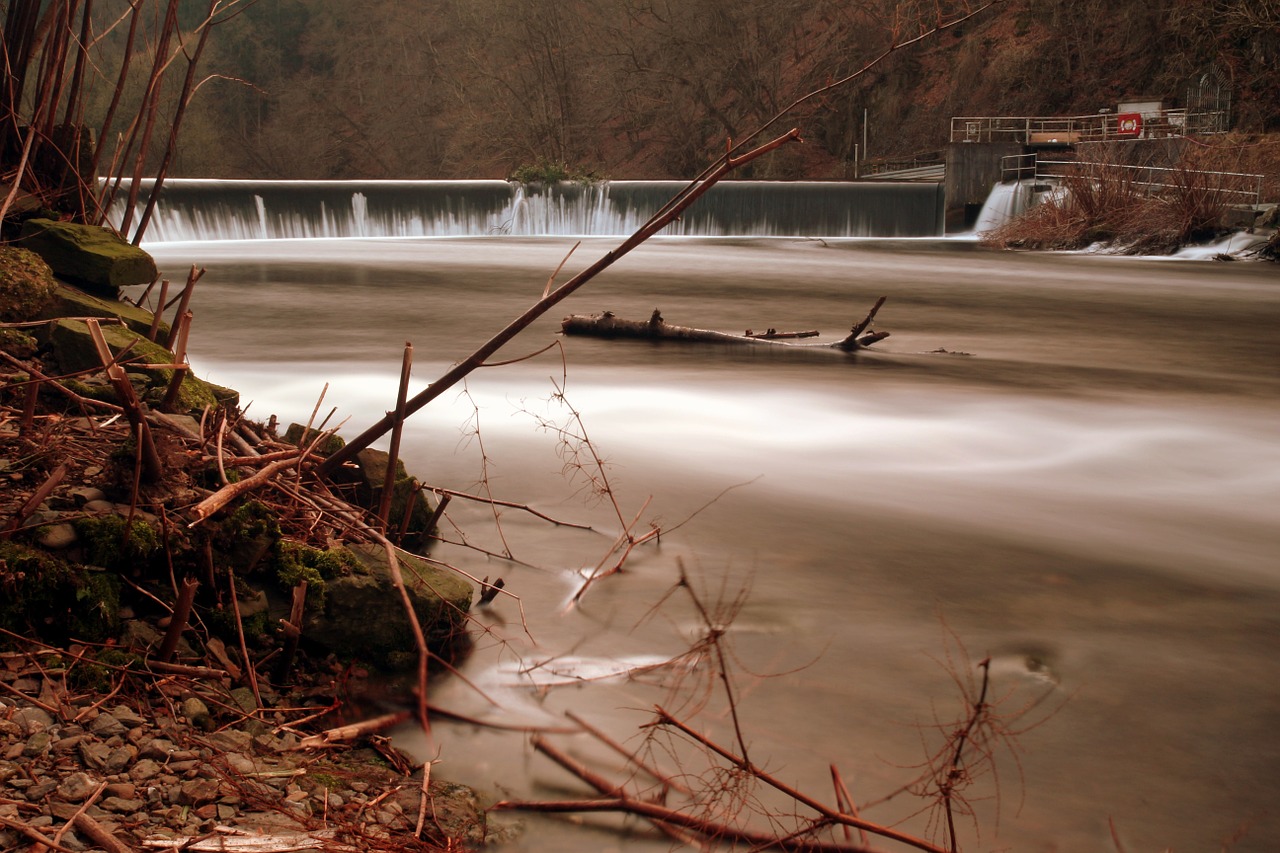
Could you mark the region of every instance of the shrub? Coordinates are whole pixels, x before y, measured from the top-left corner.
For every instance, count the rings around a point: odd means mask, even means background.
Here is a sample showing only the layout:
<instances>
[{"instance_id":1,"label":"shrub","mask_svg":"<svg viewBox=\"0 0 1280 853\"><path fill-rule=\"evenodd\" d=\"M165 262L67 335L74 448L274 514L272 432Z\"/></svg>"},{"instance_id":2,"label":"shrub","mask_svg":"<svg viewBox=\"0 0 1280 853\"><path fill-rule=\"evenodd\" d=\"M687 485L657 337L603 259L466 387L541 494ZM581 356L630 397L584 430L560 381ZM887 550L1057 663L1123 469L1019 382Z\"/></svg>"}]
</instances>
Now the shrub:
<instances>
[{"instance_id":1,"label":"shrub","mask_svg":"<svg viewBox=\"0 0 1280 853\"><path fill-rule=\"evenodd\" d=\"M1185 161L1154 180L1138 169L1102 164L1080 163L1061 179L1062 192L983 237L984 242L1004 248L1077 249L1104 242L1131 254L1169 253L1184 245L1209 239L1223 231L1221 220L1230 204L1242 197L1228 179L1199 169Z\"/></svg>"}]
</instances>

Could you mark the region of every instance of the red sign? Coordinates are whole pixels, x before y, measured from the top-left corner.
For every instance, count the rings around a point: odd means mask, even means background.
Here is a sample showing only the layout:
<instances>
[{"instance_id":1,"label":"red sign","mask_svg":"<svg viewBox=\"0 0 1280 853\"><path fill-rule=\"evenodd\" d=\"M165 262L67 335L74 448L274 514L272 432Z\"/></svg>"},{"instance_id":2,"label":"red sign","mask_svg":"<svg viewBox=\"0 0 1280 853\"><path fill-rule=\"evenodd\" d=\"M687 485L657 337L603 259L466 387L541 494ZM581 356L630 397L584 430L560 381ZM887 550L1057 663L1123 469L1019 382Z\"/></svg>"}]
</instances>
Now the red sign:
<instances>
[{"instance_id":1,"label":"red sign","mask_svg":"<svg viewBox=\"0 0 1280 853\"><path fill-rule=\"evenodd\" d=\"M1140 136L1142 132L1142 117L1140 113L1124 113L1116 115L1117 125L1117 136L1134 137Z\"/></svg>"}]
</instances>

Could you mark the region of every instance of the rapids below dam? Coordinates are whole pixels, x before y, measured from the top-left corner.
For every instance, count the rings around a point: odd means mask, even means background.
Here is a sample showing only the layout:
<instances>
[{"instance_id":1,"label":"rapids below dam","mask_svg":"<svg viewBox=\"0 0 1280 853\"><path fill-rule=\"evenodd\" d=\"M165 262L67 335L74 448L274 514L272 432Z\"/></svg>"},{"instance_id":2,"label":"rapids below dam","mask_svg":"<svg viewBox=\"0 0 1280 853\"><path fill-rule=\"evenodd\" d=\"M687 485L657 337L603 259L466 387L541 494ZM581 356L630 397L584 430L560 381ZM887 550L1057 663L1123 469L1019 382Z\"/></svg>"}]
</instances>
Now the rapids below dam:
<instances>
[{"instance_id":1,"label":"rapids below dam","mask_svg":"<svg viewBox=\"0 0 1280 853\"><path fill-rule=\"evenodd\" d=\"M1111 825L1127 851L1274 851L1280 833L1280 279L1273 265L989 251L966 239L662 238L651 239L498 353L508 360L560 343L538 358L481 370L408 421L401 452L410 470L435 486L492 494L595 529L556 528L523 512L453 501L444 533L513 560L447 544L433 555L477 576L502 577L513 594L475 612L486 628L462 672L498 703L495 707L457 679L438 679L434 704L508 725L562 725L569 709L631 744L655 702L685 710L695 726L729 743L732 729L718 701L697 715L686 693L699 672L609 679L611 672L680 655L696 635L695 613L677 596L658 607L683 568L710 601L743 599L729 627L744 736L757 763L830 803L830 764L837 765L859 803L883 798L913 778L959 707L957 685L988 655L1000 711L1016 716L994 754L999 776L975 780L961 850L1115 851ZM480 237L157 242L146 245L172 280L192 263L209 269L194 297L191 359L199 376L240 389L251 418L306 421L322 392L349 436L393 409L403 343L414 344L414 393L533 303L574 241L563 237ZM412 730L399 735L402 747L440 761L433 773L511 798L584 797L586 788L529 748L527 734L439 721L430 747ZM893 336L856 356L558 337L561 315L606 310L643 320L657 307L669 322L714 329L821 329L823 341L840 338L884 294L876 325ZM615 509L585 493L551 424L578 429L566 402L577 412L606 468L623 517L668 530L569 608L568 598L621 532ZM633 821L526 816L513 851L667 851L672 843ZM917 799L902 793L862 814L923 836L937 830ZM551 739L621 780L613 754L580 735ZM567 263L561 281L617 244L588 236ZM667 770L697 771L697 756L666 756Z\"/></svg>"}]
</instances>

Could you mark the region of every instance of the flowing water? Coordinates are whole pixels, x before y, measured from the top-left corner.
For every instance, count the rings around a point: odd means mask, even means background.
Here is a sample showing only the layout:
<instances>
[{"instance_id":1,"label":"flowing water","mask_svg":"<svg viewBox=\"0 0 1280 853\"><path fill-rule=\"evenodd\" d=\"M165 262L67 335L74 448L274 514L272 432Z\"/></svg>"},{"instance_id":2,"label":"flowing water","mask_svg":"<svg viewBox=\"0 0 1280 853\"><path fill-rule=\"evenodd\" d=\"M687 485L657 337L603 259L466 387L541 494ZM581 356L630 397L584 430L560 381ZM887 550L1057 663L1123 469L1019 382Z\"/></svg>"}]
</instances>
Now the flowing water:
<instances>
[{"instance_id":1,"label":"flowing water","mask_svg":"<svg viewBox=\"0 0 1280 853\"><path fill-rule=\"evenodd\" d=\"M705 669L608 680L617 667L665 660L688 648L698 628L683 594L663 600L684 567L707 602L740 606L727 631L744 736L755 762L832 803L829 764L837 765L859 803L878 799L910 781L960 709L959 689L988 655L1008 737L994 751L998 777L979 778L967 794L976 819L959 821L964 850L1115 851L1111 825L1127 851L1273 851L1280 829L1280 281L1271 265L991 252L963 240L657 239L624 259L499 353L506 360L560 343L538 358L483 370L411 419L402 452L410 469L435 485L493 495L596 530L554 527L514 508L500 513L455 499L446 532L517 562L450 545L435 554L476 576L502 576L514 595L476 612L486 632L463 670L498 707L454 679L437 683L433 702L500 723L561 726L567 708L633 744L652 704L668 701L727 744L733 733L717 699L701 715L670 688L710 682ZM172 279L193 263L209 268L195 298L192 358L200 376L241 389L251 417L306 420L322 390L350 436L392 408L403 342L413 342L415 392L534 302L572 243L571 239L486 237L168 243L148 246ZM889 297L875 325L893 335L856 358L827 351L776 351L557 337L560 315L605 310L644 320L657 307L668 322L716 329L821 329L823 341L838 339L882 295ZM527 735L440 721L434 747L405 731L402 745L442 760L433 772L510 797L584 796L582 785L529 749ZM567 608L571 594L620 533L619 513L584 492L549 421L573 427L575 410L606 466L621 517L668 531ZM634 824L628 836L600 829L598 819L529 818L515 849L533 851L666 850L671 844ZM902 793L863 815L922 835L932 831L920 801ZM552 739L621 780L612 754L580 735ZM561 274L582 268L616 243L588 237ZM695 751L661 758L668 770L698 771Z\"/></svg>"}]
</instances>

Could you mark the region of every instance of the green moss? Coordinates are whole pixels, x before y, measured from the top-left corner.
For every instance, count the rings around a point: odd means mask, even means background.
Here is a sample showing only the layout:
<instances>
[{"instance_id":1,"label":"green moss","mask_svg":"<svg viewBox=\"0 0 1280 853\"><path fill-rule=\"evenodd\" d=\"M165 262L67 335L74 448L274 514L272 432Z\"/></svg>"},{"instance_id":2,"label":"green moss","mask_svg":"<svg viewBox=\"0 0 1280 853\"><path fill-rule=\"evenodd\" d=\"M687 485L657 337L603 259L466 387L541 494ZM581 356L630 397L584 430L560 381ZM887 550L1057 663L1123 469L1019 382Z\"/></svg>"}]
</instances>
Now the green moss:
<instances>
[{"instance_id":1,"label":"green moss","mask_svg":"<svg viewBox=\"0 0 1280 853\"><path fill-rule=\"evenodd\" d=\"M37 352L39 344L36 338L18 329L0 329L0 348L18 358L29 358Z\"/></svg>"},{"instance_id":2,"label":"green moss","mask_svg":"<svg viewBox=\"0 0 1280 853\"><path fill-rule=\"evenodd\" d=\"M143 657L135 653L109 647L100 650L96 656L96 660L103 665L117 668L138 667L143 663Z\"/></svg>"},{"instance_id":3,"label":"green moss","mask_svg":"<svg viewBox=\"0 0 1280 853\"><path fill-rule=\"evenodd\" d=\"M142 395L148 402L157 403L162 400L175 372L168 368L141 369L135 366L143 364L169 364L173 362L173 353L124 326L103 324L100 328L102 336L111 352L118 355L128 349L121 363L130 373L146 379L146 386ZM97 370L103 365L92 337L84 321L65 319L51 321L47 327L41 327L38 333L41 342L49 346L61 371L66 374ZM214 391L214 387L188 372L181 386L176 407L178 411L195 411L218 406L221 399L231 399L236 396L225 388Z\"/></svg>"},{"instance_id":4,"label":"green moss","mask_svg":"<svg viewBox=\"0 0 1280 853\"><path fill-rule=\"evenodd\" d=\"M272 510L260 501L247 501L236 508L229 518L220 525L222 532L229 537L254 537L265 535L279 538L280 530L278 521Z\"/></svg>"},{"instance_id":5,"label":"green moss","mask_svg":"<svg viewBox=\"0 0 1280 853\"><path fill-rule=\"evenodd\" d=\"M127 302L99 297L67 284L59 283L53 299L41 314L39 319L55 319L65 317L84 317L117 318L123 320L130 329L142 335L148 334L153 321L153 313ZM168 323L162 322L158 324L157 336L159 340L167 340L170 330Z\"/></svg>"},{"instance_id":6,"label":"green moss","mask_svg":"<svg viewBox=\"0 0 1280 853\"><path fill-rule=\"evenodd\" d=\"M0 626L20 636L38 637L50 642L62 643L72 638L95 642L114 636L119 628L119 598L121 582L115 575L72 564L14 542L0 542Z\"/></svg>"},{"instance_id":7,"label":"green moss","mask_svg":"<svg viewBox=\"0 0 1280 853\"><path fill-rule=\"evenodd\" d=\"M536 163L519 165L512 172L509 180L524 184L542 183L546 184L570 181L586 184L598 182L603 178L593 171L571 166L562 161L540 159Z\"/></svg>"},{"instance_id":8,"label":"green moss","mask_svg":"<svg viewBox=\"0 0 1280 853\"><path fill-rule=\"evenodd\" d=\"M324 772L314 772L307 775L307 780L316 786L331 790L336 788L343 787L343 782L336 776L330 773Z\"/></svg>"},{"instance_id":9,"label":"green moss","mask_svg":"<svg viewBox=\"0 0 1280 853\"><path fill-rule=\"evenodd\" d=\"M313 429L308 430L304 425L293 423L288 428L283 439L286 442L301 447L314 441L321 435L320 431ZM327 456L337 452L345 446L345 441L339 436L335 434L323 440L315 449L317 453Z\"/></svg>"},{"instance_id":10,"label":"green moss","mask_svg":"<svg viewBox=\"0 0 1280 853\"><path fill-rule=\"evenodd\" d=\"M85 382L77 379L65 379L59 380L64 387L81 396L91 399L114 403L118 402L114 388L106 384Z\"/></svg>"},{"instance_id":11,"label":"green moss","mask_svg":"<svg viewBox=\"0 0 1280 853\"><path fill-rule=\"evenodd\" d=\"M323 609L325 600L326 581L363 570L361 564L348 552L342 548L322 550L291 542L280 541L275 548L272 561L276 579L282 589L290 590L304 580L308 583L308 598L316 608Z\"/></svg>"},{"instance_id":12,"label":"green moss","mask_svg":"<svg viewBox=\"0 0 1280 853\"><path fill-rule=\"evenodd\" d=\"M30 219L25 222L20 236L24 244L43 257L59 276L108 289L152 282L158 275L154 259L144 251L130 244L109 229L46 219Z\"/></svg>"},{"instance_id":13,"label":"green moss","mask_svg":"<svg viewBox=\"0 0 1280 853\"><path fill-rule=\"evenodd\" d=\"M26 249L5 246L0 248L0 322L17 322L30 320L37 317L56 292L56 284L48 264L35 253Z\"/></svg>"},{"instance_id":14,"label":"green moss","mask_svg":"<svg viewBox=\"0 0 1280 853\"><path fill-rule=\"evenodd\" d=\"M159 534L148 522L136 518L130 525L123 516L109 514L104 516L81 518L74 522L75 529L85 547L86 563L115 570L131 570L145 565L160 548Z\"/></svg>"},{"instance_id":15,"label":"green moss","mask_svg":"<svg viewBox=\"0 0 1280 853\"><path fill-rule=\"evenodd\" d=\"M246 638L255 638L267 633L270 621L266 610L248 617L242 617L238 625L235 613L230 607L223 608L219 607L203 614L202 619L213 634L227 640L238 640L239 632L242 624Z\"/></svg>"}]
</instances>

